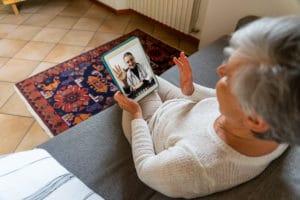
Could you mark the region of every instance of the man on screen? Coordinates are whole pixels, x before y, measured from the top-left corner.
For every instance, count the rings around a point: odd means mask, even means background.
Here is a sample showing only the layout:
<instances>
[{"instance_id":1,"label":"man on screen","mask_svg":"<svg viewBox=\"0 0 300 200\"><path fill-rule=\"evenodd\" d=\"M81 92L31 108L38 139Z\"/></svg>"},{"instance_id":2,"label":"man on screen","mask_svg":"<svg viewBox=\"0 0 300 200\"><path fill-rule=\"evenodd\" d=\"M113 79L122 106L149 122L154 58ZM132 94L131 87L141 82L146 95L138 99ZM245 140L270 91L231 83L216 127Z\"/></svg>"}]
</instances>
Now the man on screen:
<instances>
[{"instance_id":1,"label":"man on screen","mask_svg":"<svg viewBox=\"0 0 300 200\"><path fill-rule=\"evenodd\" d=\"M128 97L133 98L137 96L140 92L154 84L154 80L152 76L149 75L149 74L143 65L135 61L135 58L131 52L127 52L123 54L123 59L127 67L126 69L122 68L118 65L116 65L113 69L116 74L117 78L124 84L123 88L126 94L128 94Z\"/></svg>"}]
</instances>

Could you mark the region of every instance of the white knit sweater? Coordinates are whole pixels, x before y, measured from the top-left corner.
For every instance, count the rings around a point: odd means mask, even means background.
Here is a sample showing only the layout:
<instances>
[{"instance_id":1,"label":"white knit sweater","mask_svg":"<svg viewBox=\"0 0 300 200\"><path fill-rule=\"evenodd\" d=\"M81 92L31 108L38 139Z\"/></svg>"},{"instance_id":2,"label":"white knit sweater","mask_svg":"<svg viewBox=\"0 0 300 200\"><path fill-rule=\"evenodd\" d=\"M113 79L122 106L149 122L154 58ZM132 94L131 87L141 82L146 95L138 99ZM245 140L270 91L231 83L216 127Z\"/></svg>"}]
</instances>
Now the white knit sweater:
<instances>
[{"instance_id":1,"label":"white knit sweater","mask_svg":"<svg viewBox=\"0 0 300 200\"><path fill-rule=\"evenodd\" d=\"M143 119L137 119L132 121L132 148L134 161L138 176L146 184L156 190L170 197L179 197L190 198L204 196L219 191L227 189L247 181L253 178L262 172L268 165L273 160L282 154L287 147L287 144L281 144L278 148L268 155L257 157L250 157L240 154L225 143L218 137L213 127L214 120L220 115L218 111L218 103L215 97L207 97L214 95L214 90L195 85L195 92L189 98L183 99L175 99L167 101L155 112L148 125Z\"/></svg>"}]
</instances>

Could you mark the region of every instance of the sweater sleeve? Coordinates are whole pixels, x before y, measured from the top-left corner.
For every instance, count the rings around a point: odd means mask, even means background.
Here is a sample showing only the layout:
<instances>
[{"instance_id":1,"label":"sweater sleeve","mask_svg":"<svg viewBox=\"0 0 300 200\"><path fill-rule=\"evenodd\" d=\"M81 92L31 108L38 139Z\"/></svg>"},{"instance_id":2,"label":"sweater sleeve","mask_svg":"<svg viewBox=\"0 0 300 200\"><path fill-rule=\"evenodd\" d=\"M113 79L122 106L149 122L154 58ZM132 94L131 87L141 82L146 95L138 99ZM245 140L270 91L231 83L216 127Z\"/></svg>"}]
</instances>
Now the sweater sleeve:
<instances>
[{"instance_id":1,"label":"sweater sleeve","mask_svg":"<svg viewBox=\"0 0 300 200\"><path fill-rule=\"evenodd\" d=\"M186 97L194 101L201 101L203 99L211 97L215 97L216 96L216 92L215 89L209 88L204 86L198 85L200 84L193 83L194 87L194 91L192 95L190 96L188 96Z\"/></svg>"},{"instance_id":2,"label":"sweater sleeve","mask_svg":"<svg viewBox=\"0 0 300 200\"><path fill-rule=\"evenodd\" d=\"M132 149L134 162L138 176L143 182L152 188L170 197L178 197L191 198L207 194L209 193L209 188L208 179L205 172L201 167L201 165L191 152L184 148L184 146L176 144L173 146L157 154L155 154L153 143L147 124L144 120L140 119L132 120Z\"/></svg>"}]
</instances>

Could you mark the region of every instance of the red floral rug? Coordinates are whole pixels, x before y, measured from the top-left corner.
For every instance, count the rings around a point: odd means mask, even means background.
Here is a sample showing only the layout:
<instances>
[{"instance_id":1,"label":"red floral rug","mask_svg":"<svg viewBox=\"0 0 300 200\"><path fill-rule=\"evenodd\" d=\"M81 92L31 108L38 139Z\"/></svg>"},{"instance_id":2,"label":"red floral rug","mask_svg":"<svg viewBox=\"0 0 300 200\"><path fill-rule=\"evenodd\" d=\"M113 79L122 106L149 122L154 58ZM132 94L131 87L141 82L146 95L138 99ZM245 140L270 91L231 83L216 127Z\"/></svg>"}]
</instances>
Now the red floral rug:
<instances>
[{"instance_id":1,"label":"red floral rug","mask_svg":"<svg viewBox=\"0 0 300 200\"><path fill-rule=\"evenodd\" d=\"M31 112L44 129L51 135L55 136L109 107L115 103L113 97L117 89L112 80L112 78L104 67L101 60L101 55L115 46L133 36L137 36L141 41L146 53L150 58L152 67L155 74L159 75L174 65L171 57L179 55L179 51L169 46L147 34L139 30L136 30L130 33L87 52L66 61L38 74L17 83L16 88L18 92L26 103Z\"/></svg>"}]
</instances>

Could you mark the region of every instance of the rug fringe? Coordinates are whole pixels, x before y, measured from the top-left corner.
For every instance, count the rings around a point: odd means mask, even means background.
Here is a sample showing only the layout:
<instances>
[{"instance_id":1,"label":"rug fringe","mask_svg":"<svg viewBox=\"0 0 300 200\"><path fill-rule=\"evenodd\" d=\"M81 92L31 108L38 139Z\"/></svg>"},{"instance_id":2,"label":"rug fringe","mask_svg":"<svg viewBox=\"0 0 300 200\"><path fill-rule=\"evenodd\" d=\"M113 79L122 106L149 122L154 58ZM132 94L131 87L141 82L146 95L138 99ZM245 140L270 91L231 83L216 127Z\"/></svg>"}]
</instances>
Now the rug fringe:
<instances>
[{"instance_id":1,"label":"rug fringe","mask_svg":"<svg viewBox=\"0 0 300 200\"><path fill-rule=\"evenodd\" d=\"M14 88L16 92L24 103L25 103L26 107L30 113L39 124L46 133L46 134L50 136L50 138L53 138L54 136L51 132L49 128L45 125L39 116L32 108L25 98L20 91L16 86L15 84L14 87Z\"/></svg>"}]
</instances>

